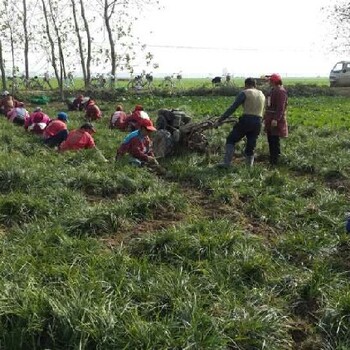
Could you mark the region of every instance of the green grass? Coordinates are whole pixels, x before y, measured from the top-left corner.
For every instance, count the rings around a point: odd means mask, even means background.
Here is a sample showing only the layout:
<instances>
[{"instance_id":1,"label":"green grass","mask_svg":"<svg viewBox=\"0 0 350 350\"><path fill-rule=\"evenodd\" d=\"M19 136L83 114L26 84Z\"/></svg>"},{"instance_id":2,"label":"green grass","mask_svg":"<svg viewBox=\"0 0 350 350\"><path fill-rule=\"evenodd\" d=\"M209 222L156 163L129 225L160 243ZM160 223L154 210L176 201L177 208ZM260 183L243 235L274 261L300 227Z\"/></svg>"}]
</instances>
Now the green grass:
<instances>
[{"instance_id":1,"label":"green grass","mask_svg":"<svg viewBox=\"0 0 350 350\"><path fill-rule=\"evenodd\" d=\"M182 90L182 91L190 89L207 88L212 88L212 82L211 84L212 77L193 78L187 77L180 80L173 78L173 85L175 90ZM285 85L301 85L324 86L329 86L329 77L283 77L283 81ZM83 78L76 78L74 81L74 85L64 89L69 93L70 92L79 91L84 89ZM240 87L244 86L244 81L246 77L232 77L229 86L236 86ZM155 77L151 86L152 89L164 88L164 78ZM123 89L127 88L129 81L127 78L120 78L115 84L115 89ZM52 78L49 82L54 90L58 90L58 85L56 79ZM49 92L50 90L49 86L45 83L41 77L38 77L45 91ZM23 86L19 85L19 93L23 92L30 93L26 91ZM8 81L9 86L6 88L11 91L11 81ZM223 81L222 85L226 85L224 77L222 80ZM109 88L108 81L105 88ZM33 92L36 96L39 92ZM0 82L1 89L3 90L2 84ZM95 88L95 90L102 90L99 88ZM253 77L257 79L261 77ZM165 89L171 89L166 87L165 87ZM146 91L147 87L145 87Z\"/></svg>"},{"instance_id":2,"label":"green grass","mask_svg":"<svg viewBox=\"0 0 350 350\"><path fill-rule=\"evenodd\" d=\"M253 169L246 169L241 153L243 145L238 146L233 169L221 170L213 166L222 159L223 146L231 125L206 132L214 151L208 157L191 152L159 161L168 171L167 177L159 177L145 169L134 169L126 159L114 162L115 151L126 133L108 129L108 120L117 102L122 102L128 111L141 102L154 121L159 108L184 108L196 121L221 114L233 100L235 96L163 97L130 95L113 101L96 99L104 114L103 120L96 122L95 144L111 162L104 163L91 151L59 154L43 146L40 138L28 134L21 128L0 119L0 255L0 349L250 349L350 349L350 308L349 261L350 239L344 232L344 215L349 205L349 102L347 98L331 96L290 97L289 104L290 137L282 141L283 155L281 165L276 169L268 168L266 135L261 134L257 147L257 160ZM84 121L81 113L69 112L69 130L78 126ZM55 101L43 108L51 117L66 106ZM25 99L30 110L35 107Z\"/></svg>"}]
</instances>

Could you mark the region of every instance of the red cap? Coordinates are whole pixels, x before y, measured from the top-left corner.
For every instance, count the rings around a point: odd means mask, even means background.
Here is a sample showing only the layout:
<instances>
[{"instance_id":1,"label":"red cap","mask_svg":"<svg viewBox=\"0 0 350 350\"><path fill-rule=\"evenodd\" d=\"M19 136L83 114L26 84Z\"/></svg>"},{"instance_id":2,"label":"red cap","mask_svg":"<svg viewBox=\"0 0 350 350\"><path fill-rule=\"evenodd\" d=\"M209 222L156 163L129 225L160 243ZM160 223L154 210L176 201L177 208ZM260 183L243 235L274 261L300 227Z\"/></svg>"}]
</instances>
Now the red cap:
<instances>
[{"instance_id":1,"label":"red cap","mask_svg":"<svg viewBox=\"0 0 350 350\"><path fill-rule=\"evenodd\" d=\"M268 77L269 78L267 79L273 83L280 83L282 80L281 76L279 74L275 73L274 73Z\"/></svg>"},{"instance_id":2,"label":"red cap","mask_svg":"<svg viewBox=\"0 0 350 350\"><path fill-rule=\"evenodd\" d=\"M143 106L141 105L136 105L134 109L134 111L142 111L143 110Z\"/></svg>"},{"instance_id":3,"label":"red cap","mask_svg":"<svg viewBox=\"0 0 350 350\"><path fill-rule=\"evenodd\" d=\"M157 130L153 125L152 121L149 119L141 119L139 123L140 127L144 127L149 131L155 131Z\"/></svg>"}]
</instances>

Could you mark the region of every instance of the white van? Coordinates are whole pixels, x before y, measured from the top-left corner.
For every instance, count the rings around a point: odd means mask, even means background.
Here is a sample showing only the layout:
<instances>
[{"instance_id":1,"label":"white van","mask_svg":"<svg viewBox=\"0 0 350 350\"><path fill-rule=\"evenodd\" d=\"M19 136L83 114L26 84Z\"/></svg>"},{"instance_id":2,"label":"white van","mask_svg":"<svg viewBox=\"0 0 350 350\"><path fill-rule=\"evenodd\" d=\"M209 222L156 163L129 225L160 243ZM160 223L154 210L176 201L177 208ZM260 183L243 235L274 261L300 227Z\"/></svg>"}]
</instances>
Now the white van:
<instances>
[{"instance_id":1,"label":"white van","mask_svg":"<svg viewBox=\"0 0 350 350\"><path fill-rule=\"evenodd\" d=\"M333 87L350 87L350 61L339 61L341 62L337 62L331 71L329 76L330 86Z\"/></svg>"}]
</instances>

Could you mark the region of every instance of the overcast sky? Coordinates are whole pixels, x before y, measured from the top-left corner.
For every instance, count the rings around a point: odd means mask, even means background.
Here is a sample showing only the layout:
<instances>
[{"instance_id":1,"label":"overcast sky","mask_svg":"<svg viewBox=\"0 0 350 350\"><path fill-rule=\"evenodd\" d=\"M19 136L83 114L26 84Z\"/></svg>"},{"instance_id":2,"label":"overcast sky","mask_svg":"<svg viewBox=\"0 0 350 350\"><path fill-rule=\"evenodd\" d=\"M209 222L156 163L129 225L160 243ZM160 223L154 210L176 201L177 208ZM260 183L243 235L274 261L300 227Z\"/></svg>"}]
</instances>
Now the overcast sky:
<instances>
[{"instance_id":1,"label":"overcast sky","mask_svg":"<svg viewBox=\"0 0 350 350\"><path fill-rule=\"evenodd\" d=\"M285 76L328 76L330 70L337 60L350 59L350 57L341 57L329 51L329 28L320 7L330 4L336 0L296 0L292 1L280 0L256 0L244 1L222 0L209 1L197 0L160 0L165 7L161 10L148 11L143 19L138 22L137 30L143 41L154 54L159 67L154 73L176 73L181 71L184 76L214 76L228 72L236 76L261 75L277 72Z\"/></svg>"}]
</instances>

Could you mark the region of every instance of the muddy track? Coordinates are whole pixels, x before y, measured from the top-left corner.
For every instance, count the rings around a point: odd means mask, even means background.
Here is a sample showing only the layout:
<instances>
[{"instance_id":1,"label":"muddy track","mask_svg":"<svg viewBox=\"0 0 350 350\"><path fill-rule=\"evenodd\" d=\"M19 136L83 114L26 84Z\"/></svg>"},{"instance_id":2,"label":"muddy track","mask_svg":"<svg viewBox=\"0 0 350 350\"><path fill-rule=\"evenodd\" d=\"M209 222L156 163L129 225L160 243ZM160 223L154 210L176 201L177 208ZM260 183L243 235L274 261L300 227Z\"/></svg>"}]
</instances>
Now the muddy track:
<instances>
[{"instance_id":1,"label":"muddy track","mask_svg":"<svg viewBox=\"0 0 350 350\"><path fill-rule=\"evenodd\" d=\"M141 236L150 234L185 224L190 221L203 219L208 220L227 220L253 234L262 235L269 239L278 234L275 229L262 222L256 220L245 213L244 205L244 200L240 199L239 194L235 195L231 203L225 203L222 201L213 199L210 189L199 189L193 184L189 182L180 182L171 180L161 175L162 180L167 184L176 185L183 196L187 201L189 207L186 213L179 213L164 211L160 211L154 214L152 219L145 220L126 226L114 236L109 237L105 237L101 240L111 248L126 244L131 240Z\"/></svg>"},{"instance_id":2,"label":"muddy track","mask_svg":"<svg viewBox=\"0 0 350 350\"><path fill-rule=\"evenodd\" d=\"M189 209L187 213L181 213L169 212L165 210L154 213L152 219L145 220L126 226L113 237L103 239L111 248L122 244L126 244L132 239L145 235L161 231L184 224L194 219L219 220L223 219L231 222L250 233L265 237L267 242L273 241L275 237L279 235L279 229L269 225L249 215L246 210L246 202L253 199L247 199L240 197L238 193L234 196L230 204L218 199L214 199L211 194L211 190L207 188L199 188L194 184L189 181L178 181L163 175L158 175L164 183L177 186L179 190L189 205ZM323 183L327 187L345 195L350 199L350 180L335 176L331 178L326 179L317 175L318 180ZM311 174L299 173L289 168L288 171L302 177L311 178ZM266 163L266 157L260 156L256 161Z\"/></svg>"}]
</instances>

